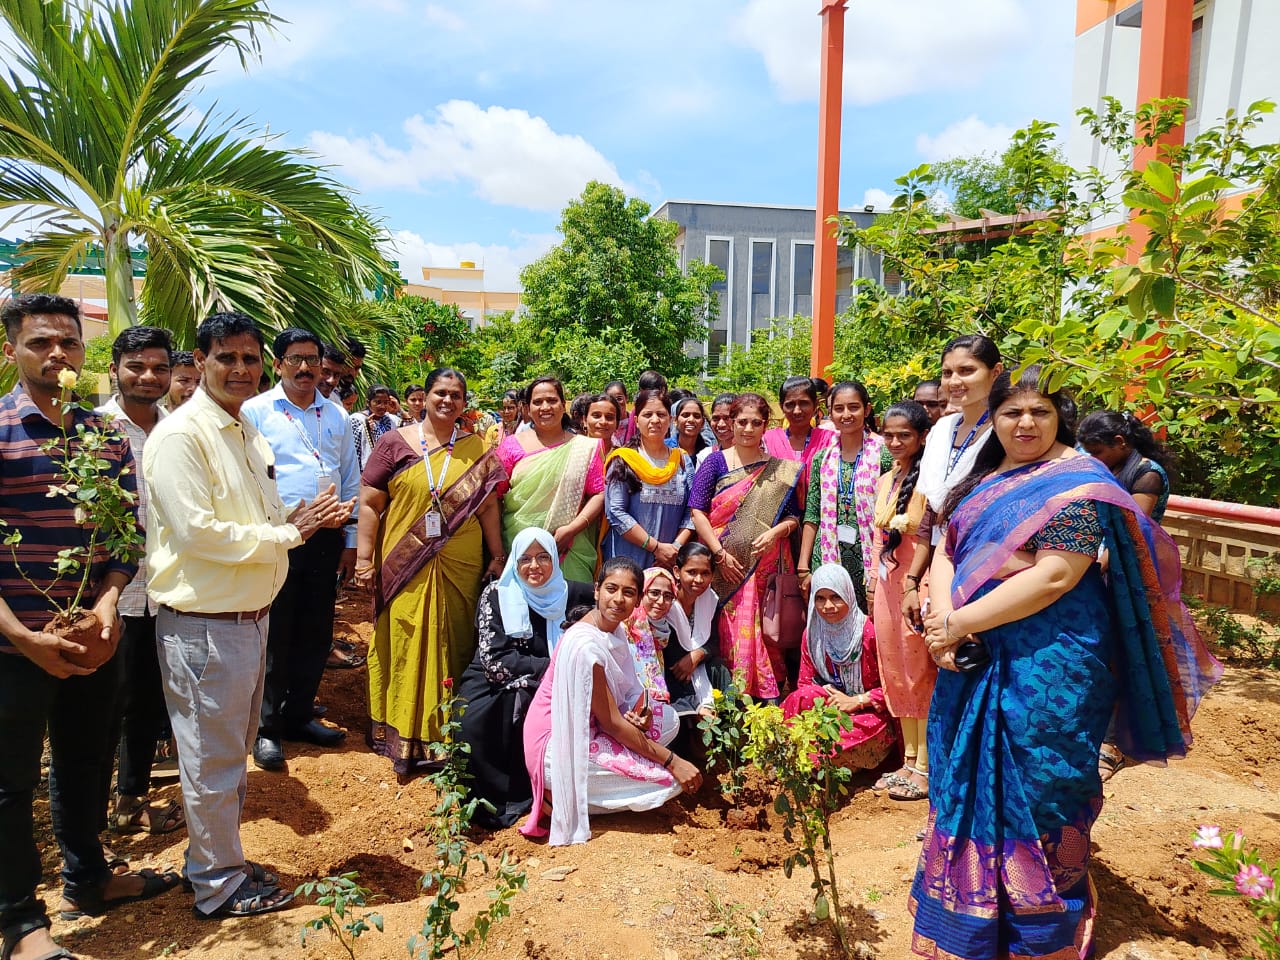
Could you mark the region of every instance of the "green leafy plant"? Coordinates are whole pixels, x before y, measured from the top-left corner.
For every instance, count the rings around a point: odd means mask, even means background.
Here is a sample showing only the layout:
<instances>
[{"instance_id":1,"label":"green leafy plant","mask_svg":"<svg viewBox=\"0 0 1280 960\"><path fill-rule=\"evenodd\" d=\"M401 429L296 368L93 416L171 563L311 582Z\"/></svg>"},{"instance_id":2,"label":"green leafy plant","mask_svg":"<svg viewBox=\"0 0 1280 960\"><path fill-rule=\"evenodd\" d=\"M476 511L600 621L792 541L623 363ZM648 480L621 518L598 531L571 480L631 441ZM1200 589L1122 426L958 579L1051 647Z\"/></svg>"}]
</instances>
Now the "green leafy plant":
<instances>
[{"instance_id":1,"label":"green leafy plant","mask_svg":"<svg viewBox=\"0 0 1280 960\"><path fill-rule=\"evenodd\" d=\"M784 838L796 848L783 861L784 872L789 878L796 867L810 866L813 876L814 912L818 919L830 923L844 956L853 957L853 948L842 914L830 830L830 818L848 792L849 769L837 763L840 734L852 724L846 713L822 704L786 720L780 707L747 702L744 719L747 737L742 755L778 785L773 809L784 818Z\"/></svg>"},{"instance_id":2,"label":"green leafy plant","mask_svg":"<svg viewBox=\"0 0 1280 960\"><path fill-rule=\"evenodd\" d=\"M1245 624L1238 615L1225 607L1204 605L1202 609L1205 623L1218 644L1229 657L1280 668L1280 629L1261 620L1254 625Z\"/></svg>"},{"instance_id":3,"label":"green leafy plant","mask_svg":"<svg viewBox=\"0 0 1280 960\"><path fill-rule=\"evenodd\" d=\"M743 904L728 902L709 885L704 888L706 906L704 910L708 923L703 932L703 936L716 939L722 942L726 955L736 957L752 957L760 954L763 934L763 922L766 915L764 910L751 910Z\"/></svg>"},{"instance_id":4,"label":"green leafy plant","mask_svg":"<svg viewBox=\"0 0 1280 960\"><path fill-rule=\"evenodd\" d=\"M371 891L357 883L358 872L349 872L305 883L296 888L296 896L310 898L314 896L316 904L327 909L324 914L303 924L300 933L300 943L305 946L309 936L327 930L339 943L351 960L355 960L357 942L363 934L374 928L383 933L383 916L377 913L357 912L355 908L366 908Z\"/></svg>"},{"instance_id":5,"label":"green leafy plant","mask_svg":"<svg viewBox=\"0 0 1280 960\"><path fill-rule=\"evenodd\" d=\"M65 420L78 410L92 412L94 406L73 396L78 375L68 368L59 374L61 422L60 436L44 442L39 447L53 462L60 482L50 485L47 498L65 498L73 507L76 521L86 538L80 546L59 549L54 562L54 580L45 587L31 579L18 561L17 550L23 539L22 531L12 528L4 537L20 575L49 602L56 612L55 619L66 626L74 623L91 581L95 560L103 549L113 559L134 561L141 555L144 541L136 521L136 494L125 489L120 479L130 471L127 467L115 474L109 473L112 463L101 455L120 440L120 434L108 425L103 429L79 423L69 432ZM71 599L60 604L52 594L53 585L65 577L79 577L77 588ZM0 527L10 526L0 519Z\"/></svg>"},{"instance_id":6,"label":"green leafy plant","mask_svg":"<svg viewBox=\"0 0 1280 960\"><path fill-rule=\"evenodd\" d=\"M1193 840L1193 847L1202 852L1208 859L1192 861L1197 868L1217 881L1210 894L1242 899L1257 918L1260 928L1254 940L1261 949L1261 957L1276 960L1280 957L1280 864L1267 864L1260 857L1256 847L1246 847L1246 838L1240 829L1224 837L1220 826L1214 825L1201 825Z\"/></svg>"},{"instance_id":7,"label":"green leafy plant","mask_svg":"<svg viewBox=\"0 0 1280 960\"><path fill-rule=\"evenodd\" d=\"M451 952L460 957L466 947L483 946L493 925L509 915L512 900L528 884L524 869L511 862L505 850L497 864L491 865L485 853L472 845L467 834L476 810L483 806L492 811L492 805L482 798L470 796L466 786L468 745L459 735L464 705L454 697L451 680L445 680L445 694L439 706L441 721L440 739L432 748L441 768L427 778L436 789L438 798L428 829L434 840L436 867L422 879L422 887L430 896L421 930L409 938L407 944L411 957L438 960ZM460 908L459 896L468 888L468 875L474 866L484 874L494 873L493 886L487 891L488 904L474 916L469 927L459 930L454 925L454 916Z\"/></svg>"},{"instance_id":8,"label":"green leafy plant","mask_svg":"<svg viewBox=\"0 0 1280 960\"><path fill-rule=\"evenodd\" d=\"M751 703L751 698L743 695L735 683L731 683L726 689L713 691L713 713L701 719L698 724L706 751L708 771L720 763L725 769L728 782L721 785L722 794L731 798L743 790L745 761L743 750L746 742L745 713L747 705Z\"/></svg>"}]
</instances>

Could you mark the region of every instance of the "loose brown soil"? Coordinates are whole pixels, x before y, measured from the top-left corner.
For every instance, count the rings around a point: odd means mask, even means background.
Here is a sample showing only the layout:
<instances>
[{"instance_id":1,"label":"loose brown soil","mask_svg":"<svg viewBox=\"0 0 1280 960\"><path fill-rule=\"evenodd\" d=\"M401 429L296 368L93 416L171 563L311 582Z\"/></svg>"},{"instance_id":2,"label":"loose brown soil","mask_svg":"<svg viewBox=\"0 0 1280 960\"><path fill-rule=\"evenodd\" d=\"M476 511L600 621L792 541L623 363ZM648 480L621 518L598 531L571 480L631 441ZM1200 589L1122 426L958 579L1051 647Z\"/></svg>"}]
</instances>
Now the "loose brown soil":
<instances>
[{"instance_id":1,"label":"loose brown soil","mask_svg":"<svg viewBox=\"0 0 1280 960\"><path fill-rule=\"evenodd\" d=\"M84 668L95 669L111 658L115 652L111 642L102 640L102 623L92 611L80 609L72 612L76 615L74 620L65 621L57 617L45 626L45 631L86 647L85 654L66 653L64 657L73 663Z\"/></svg>"},{"instance_id":2,"label":"loose brown soil","mask_svg":"<svg viewBox=\"0 0 1280 960\"><path fill-rule=\"evenodd\" d=\"M497 926L483 955L496 960L586 958L605 960L683 960L753 956L786 960L816 960L836 956L825 927L811 917L809 881L802 870L785 879L781 865L788 851L761 783L750 780L746 797L733 810L709 787L656 813L593 818L594 838L586 845L555 849L524 839L513 829L479 837L490 857L507 850L525 864L530 882L514 903L512 917ZM1202 822L1243 829L1272 861L1280 856L1280 672L1233 667L1204 702L1195 720L1196 747L1185 762L1125 769L1108 786L1104 810L1094 830L1093 878L1099 891L1098 957L1113 960L1233 960L1250 952L1253 927L1242 904L1208 895L1205 879L1191 865L1190 836ZM387 932L369 932L359 941L357 955L375 960L406 957L405 940L420 928L425 908L418 884L433 858L424 831L434 795L426 783L398 786L387 762L368 753L363 742L366 696L364 670L329 670L320 694L331 720L351 732L336 751L290 744L287 774L249 770L243 837L247 856L271 865L288 885L352 870L376 893ZM176 891L95 919L53 923L59 940L83 958L341 957L341 948L321 936L300 947L299 925L321 912L311 904L263 917L209 924L192 918L190 896ZM847 917L863 956L907 957L911 927L906 902L926 807L872 794L865 779L833 821L833 837ZM185 833L107 839L137 866L180 865ZM48 833L47 801L37 807L48 887L41 890L51 907L56 906L58 853ZM363 642L369 625L354 619L339 621L339 633ZM464 917L483 897L483 877L464 897ZM157 797L179 799L176 781L167 781ZM555 867L576 868L558 880L543 877ZM749 930L755 922L763 932L757 945Z\"/></svg>"}]
</instances>

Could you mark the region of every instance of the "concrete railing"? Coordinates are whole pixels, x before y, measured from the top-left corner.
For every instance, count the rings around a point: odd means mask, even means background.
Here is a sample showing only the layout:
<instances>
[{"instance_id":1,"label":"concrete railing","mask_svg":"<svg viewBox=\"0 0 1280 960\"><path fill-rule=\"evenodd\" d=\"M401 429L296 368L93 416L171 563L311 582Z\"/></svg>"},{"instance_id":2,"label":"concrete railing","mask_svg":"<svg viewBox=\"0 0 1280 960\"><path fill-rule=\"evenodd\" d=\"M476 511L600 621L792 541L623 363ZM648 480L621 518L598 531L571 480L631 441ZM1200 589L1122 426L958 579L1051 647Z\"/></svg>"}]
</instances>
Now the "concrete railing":
<instances>
[{"instance_id":1,"label":"concrete railing","mask_svg":"<svg viewBox=\"0 0 1280 960\"><path fill-rule=\"evenodd\" d=\"M1280 615L1280 595L1259 595L1254 588L1258 564L1271 560L1280 561L1280 509L1173 496L1162 524L1179 545L1182 556L1185 594L1198 597L1209 603L1252 614L1262 612Z\"/></svg>"}]
</instances>

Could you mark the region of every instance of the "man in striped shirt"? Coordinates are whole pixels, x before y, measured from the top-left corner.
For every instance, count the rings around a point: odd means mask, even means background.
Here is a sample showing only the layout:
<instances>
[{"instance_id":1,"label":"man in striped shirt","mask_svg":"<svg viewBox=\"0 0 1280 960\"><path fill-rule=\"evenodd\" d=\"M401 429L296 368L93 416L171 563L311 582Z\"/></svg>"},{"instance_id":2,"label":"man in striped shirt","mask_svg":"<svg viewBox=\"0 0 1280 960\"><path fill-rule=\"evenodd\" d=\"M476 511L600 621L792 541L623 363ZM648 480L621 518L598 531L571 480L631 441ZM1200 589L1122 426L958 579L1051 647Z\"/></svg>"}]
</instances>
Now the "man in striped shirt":
<instances>
[{"instance_id":1,"label":"man in striped shirt","mask_svg":"<svg viewBox=\"0 0 1280 960\"><path fill-rule=\"evenodd\" d=\"M49 920L35 889L41 880L41 859L33 836L32 809L46 727L52 755L48 786L54 833L63 855L64 917L92 914L161 893L177 884L179 877L146 872L114 876L108 867L98 836L107 800L110 764L110 719L114 711L115 673L110 661L96 670L78 666L68 658L87 649L43 630L55 606L74 598L78 576L55 577L57 551L85 546L83 525L77 522L74 502L62 495L50 497L50 487L63 482L53 460L39 447L80 425L102 428L102 418L85 410L62 413L60 378L79 373L85 354L78 309L72 300L49 295L25 295L7 301L0 312L5 330L4 356L19 367L19 383L0 400L0 518L22 535L21 542L0 551L0 781L0 931L5 955L17 959L60 956L48 932ZM93 559L93 575L86 601L103 624L103 642L117 643L120 629L116 608L120 593L135 573L136 565L112 559L102 550ZM127 491L137 490L128 440L120 437L99 454Z\"/></svg>"}]
</instances>

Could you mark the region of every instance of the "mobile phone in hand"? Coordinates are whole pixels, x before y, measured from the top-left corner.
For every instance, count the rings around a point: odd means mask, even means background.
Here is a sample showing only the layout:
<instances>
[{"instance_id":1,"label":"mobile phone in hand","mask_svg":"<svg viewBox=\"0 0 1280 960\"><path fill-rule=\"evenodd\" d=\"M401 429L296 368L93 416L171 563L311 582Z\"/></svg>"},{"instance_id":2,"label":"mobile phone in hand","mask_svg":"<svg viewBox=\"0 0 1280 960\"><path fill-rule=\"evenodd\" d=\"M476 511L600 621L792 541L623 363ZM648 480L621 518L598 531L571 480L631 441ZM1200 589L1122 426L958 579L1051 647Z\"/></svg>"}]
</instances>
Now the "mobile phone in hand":
<instances>
[{"instance_id":1,"label":"mobile phone in hand","mask_svg":"<svg viewBox=\"0 0 1280 960\"><path fill-rule=\"evenodd\" d=\"M649 708L649 697L647 688L642 691L641 695L632 708L634 713L641 716Z\"/></svg>"}]
</instances>

